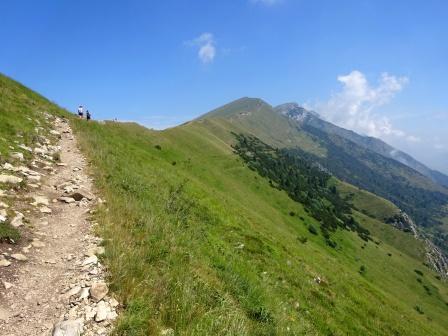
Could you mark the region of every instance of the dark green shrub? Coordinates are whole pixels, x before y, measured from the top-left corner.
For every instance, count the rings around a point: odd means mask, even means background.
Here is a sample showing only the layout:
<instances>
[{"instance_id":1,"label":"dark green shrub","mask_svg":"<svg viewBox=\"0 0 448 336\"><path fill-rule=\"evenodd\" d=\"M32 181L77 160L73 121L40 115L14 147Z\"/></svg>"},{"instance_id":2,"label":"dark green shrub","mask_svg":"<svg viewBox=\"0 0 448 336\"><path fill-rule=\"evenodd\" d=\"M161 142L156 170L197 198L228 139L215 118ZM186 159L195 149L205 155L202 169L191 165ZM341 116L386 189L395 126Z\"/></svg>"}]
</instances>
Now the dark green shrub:
<instances>
[{"instance_id":1,"label":"dark green shrub","mask_svg":"<svg viewBox=\"0 0 448 336\"><path fill-rule=\"evenodd\" d=\"M308 227L308 231L312 234L314 235L318 235L318 231L317 230L314 226L310 224Z\"/></svg>"},{"instance_id":2,"label":"dark green shrub","mask_svg":"<svg viewBox=\"0 0 448 336\"><path fill-rule=\"evenodd\" d=\"M422 276L423 276L423 272L417 269L415 269L414 272L419 275Z\"/></svg>"},{"instance_id":3,"label":"dark green shrub","mask_svg":"<svg viewBox=\"0 0 448 336\"><path fill-rule=\"evenodd\" d=\"M300 236L296 238L299 240L302 244L305 244L306 243L308 239L307 237Z\"/></svg>"},{"instance_id":4,"label":"dark green shrub","mask_svg":"<svg viewBox=\"0 0 448 336\"><path fill-rule=\"evenodd\" d=\"M363 275L364 275L366 271L366 267L363 265L361 265L359 271L360 274Z\"/></svg>"},{"instance_id":5,"label":"dark green shrub","mask_svg":"<svg viewBox=\"0 0 448 336\"><path fill-rule=\"evenodd\" d=\"M414 308L419 314L424 314L424 312L421 308L421 306L420 308L417 304Z\"/></svg>"},{"instance_id":6,"label":"dark green shrub","mask_svg":"<svg viewBox=\"0 0 448 336\"><path fill-rule=\"evenodd\" d=\"M334 241L330 239L326 239L326 241L327 245L333 248L336 248L337 247L337 243Z\"/></svg>"}]
</instances>

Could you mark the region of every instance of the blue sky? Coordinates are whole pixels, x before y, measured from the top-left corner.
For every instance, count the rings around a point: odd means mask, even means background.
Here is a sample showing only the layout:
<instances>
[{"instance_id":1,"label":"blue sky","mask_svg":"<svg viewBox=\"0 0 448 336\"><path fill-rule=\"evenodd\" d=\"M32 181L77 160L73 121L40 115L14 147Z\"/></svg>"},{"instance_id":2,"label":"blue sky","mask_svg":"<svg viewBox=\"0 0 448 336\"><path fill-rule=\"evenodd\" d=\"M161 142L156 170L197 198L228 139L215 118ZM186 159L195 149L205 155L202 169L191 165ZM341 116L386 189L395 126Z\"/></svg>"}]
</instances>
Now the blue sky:
<instances>
[{"instance_id":1,"label":"blue sky","mask_svg":"<svg viewBox=\"0 0 448 336\"><path fill-rule=\"evenodd\" d=\"M74 110L79 103L86 105L97 119L110 118L134 120L151 127L161 128L178 124L242 96L259 97L274 105L294 101L317 110L324 118L362 133L377 136L410 153L430 166L448 173L448 19L448 5L447 1L333 0L218 0L110 1L16 0L0 2L0 38L0 71L20 81L70 110Z\"/></svg>"}]
</instances>

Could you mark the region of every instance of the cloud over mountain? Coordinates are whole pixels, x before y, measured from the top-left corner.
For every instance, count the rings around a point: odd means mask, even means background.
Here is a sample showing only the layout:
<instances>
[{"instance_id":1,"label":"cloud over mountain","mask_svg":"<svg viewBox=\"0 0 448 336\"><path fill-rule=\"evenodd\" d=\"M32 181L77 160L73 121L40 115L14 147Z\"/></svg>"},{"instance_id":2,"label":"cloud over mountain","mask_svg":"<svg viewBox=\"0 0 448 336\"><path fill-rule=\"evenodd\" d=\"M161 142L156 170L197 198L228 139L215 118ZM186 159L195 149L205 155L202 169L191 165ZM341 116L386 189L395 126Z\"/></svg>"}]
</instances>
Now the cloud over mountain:
<instances>
[{"instance_id":1,"label":"cloud over mountain","mask_svg":"<svg viewBox=\"0 0 448 336\"><path fill-rule=\"evenodd\" d=\"M192 40L186 42L186 45L193 46L198 48L198 57L202 63L211 63L215 59L216 53L216 43L213 34L209 33L203 33L198 37Z\"/></svg>"},{"instance_id":2,"label":"cloud over mountain","mask_svg":"<svg viewBox=\"0 0 448 336\"><path fill-rule=\"evenodd\" d=\"M411 142L418 142L420 139L403 131L393 126L389 118L375 113L375 109L390 102L398 92L402 91L405 86L410 80L406 77L399 77L391 75L387 73L382 73L376 86L369 83L365 75L357 70L355 70L346 75L340 75L337 79L342 85L340 91L332 95L330 99L326 102L316 104L314 107L324 118L342 127L354 130L360 133L380 138L384 136L393 136L403 138Z\"/></svg>"}]
</instances>

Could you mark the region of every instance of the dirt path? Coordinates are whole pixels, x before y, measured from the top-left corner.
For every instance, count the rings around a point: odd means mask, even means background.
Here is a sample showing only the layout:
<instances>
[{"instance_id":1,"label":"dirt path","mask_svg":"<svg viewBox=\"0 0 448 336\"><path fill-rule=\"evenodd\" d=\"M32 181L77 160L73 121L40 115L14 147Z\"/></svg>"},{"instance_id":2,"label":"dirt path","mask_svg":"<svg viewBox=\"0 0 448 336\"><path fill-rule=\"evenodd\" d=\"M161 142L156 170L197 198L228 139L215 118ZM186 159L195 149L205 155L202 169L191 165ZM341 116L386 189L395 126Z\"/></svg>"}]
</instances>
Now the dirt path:
<instances>
[{"instance_id":1,"label":"dirt path","mask_svg":"<svg viewBox=\"0 0 448 336\"><path fill-rule=\"evenodd\" d=\"M118 304L115 300L107 297L107 287L103 282L104 272L95 254L103 253L102 248L98 246L99 240L92 235L92 226L89 220L91 210L97 202L92 193L92 182L86 172L86 162L77 148L76 141L68 124L63 120L57 118L54 122L54 130L60 133L61 164L54 165L53 176L49 167L47 176L42 176L42 187L26 196L34 197L27 205L30 209L26 215L30 229L20 250L5 250L4 244L0 248L12 265L0 269L0 278L4 281L0 285L0 335L20 336L31 335L79 335L83 328L85 335L108 335L111 321L116 317L115 308ZM28 260L20 261L13 257L13 253L23 255ZM70 321L60 324L56 323L65 320Z\"/></svg>"}]
</instances>

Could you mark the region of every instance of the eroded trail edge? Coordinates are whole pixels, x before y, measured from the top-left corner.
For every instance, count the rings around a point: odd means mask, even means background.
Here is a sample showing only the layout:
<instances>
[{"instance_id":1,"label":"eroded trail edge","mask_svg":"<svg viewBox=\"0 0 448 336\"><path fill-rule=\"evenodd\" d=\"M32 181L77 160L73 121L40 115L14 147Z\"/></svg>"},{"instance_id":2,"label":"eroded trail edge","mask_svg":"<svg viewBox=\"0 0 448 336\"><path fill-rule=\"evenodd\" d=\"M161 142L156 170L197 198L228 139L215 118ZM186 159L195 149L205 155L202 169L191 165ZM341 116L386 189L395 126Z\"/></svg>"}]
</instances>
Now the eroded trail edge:
<instances>
[{"instance_id":1,"label":"eroded trail edge","mask_svg":"<svg viewBox=\"0 0 448 336\"><path fill-rule=\"evenodd\" d=\"M9 207L14 209L15 217L11 220L23 233L22 243L18 245L0 244L0 335L20 336L31 335L106 335L110 333L112 322L117 316L118 302L108 295L108 287L104 281L105 271L98 258L105 251L101 246L101 240L93 234L92 214L97 204L103 202L92 193L92 180L86 172L86 161L77 147L76 139L67 121L63 119L46 116L52 121L53 129L50 133L59 138L60 163L51 162L48 146L42 145L31 150L35 158L29 167L8 165L11 175L24 180L28 185L30 191L25 194L14 194L14 188L2 192L4 196L11 200Z\"/></svg>"}]
</instances>

